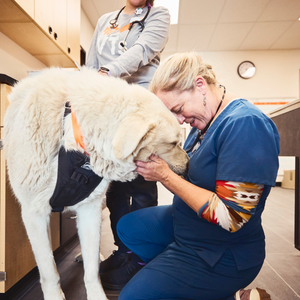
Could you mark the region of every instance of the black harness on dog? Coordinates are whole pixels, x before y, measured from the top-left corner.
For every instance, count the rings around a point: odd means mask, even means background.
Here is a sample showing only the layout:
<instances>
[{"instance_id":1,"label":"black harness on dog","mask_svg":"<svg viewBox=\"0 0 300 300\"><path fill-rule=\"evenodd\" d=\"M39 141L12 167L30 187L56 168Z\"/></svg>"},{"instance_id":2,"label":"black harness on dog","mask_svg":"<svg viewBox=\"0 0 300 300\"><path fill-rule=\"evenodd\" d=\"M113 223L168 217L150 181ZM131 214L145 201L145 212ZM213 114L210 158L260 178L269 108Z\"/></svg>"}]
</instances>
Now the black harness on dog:
<instances>
[{"instance_id":1,"label":"black harness on dog","mask_svg":"<svg viewBox=\"0 0 300 300\"><path fill-rule=\"evenodd\" d=\"M59 151L58 158L58 175L55 190L50 200L50 204L53 212L59 212L63 211L65 206L72 206L82 201L88 197L100 183L103 178L94 173L91 169L90 164L90 159L88 156L77 151L66 151L64 147L62 146ZM68 102L66 104L64 117L71 113L71 108Z\"/></svg>"}]
</instances>

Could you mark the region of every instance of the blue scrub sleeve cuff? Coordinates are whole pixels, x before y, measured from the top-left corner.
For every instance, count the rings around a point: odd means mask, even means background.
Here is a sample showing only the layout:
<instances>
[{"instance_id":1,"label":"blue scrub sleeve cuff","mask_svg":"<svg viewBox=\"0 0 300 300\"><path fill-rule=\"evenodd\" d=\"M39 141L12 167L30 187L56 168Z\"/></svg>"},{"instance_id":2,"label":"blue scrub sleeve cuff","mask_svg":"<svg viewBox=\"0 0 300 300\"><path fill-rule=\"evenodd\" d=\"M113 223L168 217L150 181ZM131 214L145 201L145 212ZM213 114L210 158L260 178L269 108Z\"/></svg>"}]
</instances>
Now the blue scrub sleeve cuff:
<instances>
[{"instance_id":1,"label":"blue scrub sleeve cuff","mask_svg":"<svg viewBox=\"0 0 300 300\"><path fill-rule=\"evenodd\" d=\"M199 209L198 214L198 215L201 219L203 217L201 217L203 212L209 204L209 201L208 201Z\"/></svg>"}]
</instances>

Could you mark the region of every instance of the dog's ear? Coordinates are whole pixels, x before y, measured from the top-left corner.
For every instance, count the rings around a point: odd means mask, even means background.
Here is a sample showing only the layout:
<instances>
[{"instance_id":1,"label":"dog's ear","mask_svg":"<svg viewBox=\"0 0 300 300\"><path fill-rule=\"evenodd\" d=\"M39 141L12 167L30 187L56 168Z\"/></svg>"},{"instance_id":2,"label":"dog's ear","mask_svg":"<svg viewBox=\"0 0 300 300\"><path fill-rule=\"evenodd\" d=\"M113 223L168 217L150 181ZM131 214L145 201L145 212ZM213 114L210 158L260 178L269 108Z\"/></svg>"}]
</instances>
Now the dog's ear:
<instances>
[{"instance_id":1,"label":"dog's ear","mask_svg":"<svg viewBox=\"0 0 300 300\"><path fill-rule=\"evenodd\" d=\"M114 153L117 159L124 159L134 152L138 147L145 139L149 131L151 131L155 126L154 122L149 121L145 120L145 118L139 114L136 114L125 117L120 124L112 142Z\"/></svg>"}]
</instances>

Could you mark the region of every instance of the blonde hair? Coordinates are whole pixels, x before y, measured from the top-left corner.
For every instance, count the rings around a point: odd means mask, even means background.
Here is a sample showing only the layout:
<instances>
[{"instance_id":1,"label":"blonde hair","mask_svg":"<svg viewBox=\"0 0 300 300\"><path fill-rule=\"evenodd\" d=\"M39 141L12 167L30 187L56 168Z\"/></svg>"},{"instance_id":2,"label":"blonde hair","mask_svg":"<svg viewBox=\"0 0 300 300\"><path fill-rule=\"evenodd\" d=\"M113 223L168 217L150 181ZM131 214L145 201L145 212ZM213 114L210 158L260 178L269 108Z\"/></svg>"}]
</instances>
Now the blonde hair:
<instances>
[{"instance_id":1,"label":"blonde hair","mask_svg":"<svg viewBox=\"0 0 300 300\"><path fill-rule=\"evenodd\" d=\"M189 90L193 90L195 87L195 80L196 76L202 76L209 85L213 85L217 84L217 79L211 65L203 60L199 54L195 52L188 52L184 53L178 53L171 56L164 60L160 65L156 71L149 86L149 90L155 94L159 91L176 91L181 92Z\"/></svg>"}]
</instances>

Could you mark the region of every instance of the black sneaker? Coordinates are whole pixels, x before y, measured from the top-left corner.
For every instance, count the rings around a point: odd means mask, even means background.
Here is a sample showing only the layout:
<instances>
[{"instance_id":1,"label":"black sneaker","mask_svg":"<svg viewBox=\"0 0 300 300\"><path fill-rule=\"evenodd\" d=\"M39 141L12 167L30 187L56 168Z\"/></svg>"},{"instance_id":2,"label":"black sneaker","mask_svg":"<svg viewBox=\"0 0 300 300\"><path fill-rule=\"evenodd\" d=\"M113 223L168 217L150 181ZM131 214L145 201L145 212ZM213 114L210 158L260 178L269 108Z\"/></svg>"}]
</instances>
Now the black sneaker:
<instances>
[{"instance_id":1,"label":"black sneaker","mask_svg":"<svg viewBox=\"0 0 300 300\"><path fill-rule=\"evenodd\" d=\"M104 273L112 270L119 267L123 264L130 259L131 253L121 252L118 250L114 250L112 254L105 260L100 263L100 269L99 273L102 274Z\"/></svg>"},{"instance_id":2,"label":"black sneaker","mask_svg":"<svg viewBox=\"0 0 300 300\"><path fill-rule=\"evenodd\" d=\"M100 275L103 287L106 288L114 290L121 290L127 283L139 270L143 268L145 264L137 262L128 261L118 268Z\"/></svg>"}]
</instances>

